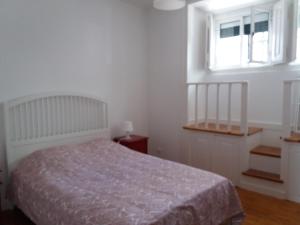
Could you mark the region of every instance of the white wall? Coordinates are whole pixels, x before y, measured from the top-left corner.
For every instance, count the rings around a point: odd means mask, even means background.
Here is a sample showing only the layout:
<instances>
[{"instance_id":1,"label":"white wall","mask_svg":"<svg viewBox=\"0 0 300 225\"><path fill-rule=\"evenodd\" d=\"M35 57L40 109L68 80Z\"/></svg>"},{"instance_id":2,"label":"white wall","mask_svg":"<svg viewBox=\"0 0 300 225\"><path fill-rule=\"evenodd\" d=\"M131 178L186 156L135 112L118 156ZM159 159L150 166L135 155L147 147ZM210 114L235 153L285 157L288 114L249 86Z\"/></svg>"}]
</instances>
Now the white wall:
<instances>
[{"instance_id":1,"label":"white wall","mask_svg":"<svg viewBox=\"0 0 300 225\"><path fill-rule=\"evenodd\" d=\"M158 147L161 147L162 156L180 161L185 149L178 144L184 142L181 127L185 122L181 119L186 117L186 112L184 108L186 104L185 94L186 90L184 86L186 75L184 63L186 58L184 50L186 45L185 39L180 37L185 37L187 32L186 14L184 9L174 12L160 12L153 10L149 13L149 24L150 30L149 43L150 64L148 69L149 73L150 112L149 129L152 140L152 150L157 154ZM292 79L300 76L300 67L296 66L284 65L250 70L239 70L219 72L207 73L196 65L188 65L189 75L189 80L217 81L236 80L249 80L250 85L249 102L249 119L254 122L259 122L268 123L276 125L281 123L282 105L282 81L286 79ZM199 60L201 65L204 60ZM204 40L200 36L199 40ZM197 56L201 59L201 55Z\"/></svg>"},{"instance_id":2,"label":"white wall","mask_svg":"<svg viewBox=\"0 0 300 225\"><path fill-rule=\"evenodd\" d=\"M147 105L146 52L146 42L145 11L129 4L123 3L117 0L41 0L2 0L0 10L0 101L2 101L20 96L36 93L52 91L73 91L91 94L101 97L109 103L110 111L110 121L113 127L120 121L127 119L133 120L137 132L147 133Z\"/></svg>"},{"instance_id":3,"label":"white wall","mask_svg":"<svg viewBox=\"0 0 300 225\"><path fill-rule=\"evenodd\" d=\"M123 120L132 120L137 133L144 134L148 133L147 97L146 54L146 21L145 11L132 5L115 0L2 0L0 5L0 102L20 96L43 92L58 91L67 91L85 93L101 97L109 103L110 122L113 129L113 135L118 135L117 125ZM0 148L3 149L3 140L0 144ZM4 139L2 134L0 140ZM0 130L0 134L4 131Z\"/></svg>"},{"instance_id":4,"label":"white wall","mask_svg":"<svg viewBox=\"0 0 300 225\"><path fill-rule=\"evenodd\" d=\"M179 160L180 153L182 126L184 124L186 112L186 94L185 87L186 75L185 70L186 52L185 19L186 12L183 10L168 12L159 11L154 9L149 12L148 19L148 54L149 58L148 62L149 98L149 124L150 144L151 152L162 157L173 160Z\"/></svg>"}]
</instances>

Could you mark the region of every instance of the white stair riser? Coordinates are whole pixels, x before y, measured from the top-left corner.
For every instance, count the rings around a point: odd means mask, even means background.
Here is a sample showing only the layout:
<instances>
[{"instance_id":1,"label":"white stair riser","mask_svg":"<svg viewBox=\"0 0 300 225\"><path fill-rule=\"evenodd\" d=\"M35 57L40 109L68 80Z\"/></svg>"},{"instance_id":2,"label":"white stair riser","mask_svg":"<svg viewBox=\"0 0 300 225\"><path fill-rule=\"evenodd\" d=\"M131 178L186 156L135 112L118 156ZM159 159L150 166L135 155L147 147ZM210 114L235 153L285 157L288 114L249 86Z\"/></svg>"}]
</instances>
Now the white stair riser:
<instances>
[{"instance_id":1,"label":"white stair riser","mask_svg":"<svg viewBox=\"0 0 300 225\"><path fill-rule=\"evenodd\" d=\"M251 154L250 159L250 168L252 169L259 170L272 173L280 174L280 158L270 157L266 156L258 155Z\"/></svg>"},{"instance_id":2,"label":"white stair riser","mask_svg":"<svg viewBox=\"0 0 300 225\"><path fill-rule=\"evenodd\" d=\"M261 145L262 141L262 132L258 132L260 133L257 133L248 137L247 138L247 148L248 152L258 146Z\"/></svg>"},{"instance_id":3,"label":"white stair riser","mask_svg":"<svg viewBox=\"0 0 300 225\"><path fill-rule=\"evenodd\" d=\"M274 182L261 179L259 179L252 177L242 176L241 179L240 183L240 187L245 188L245 189L261 193L266 195L270 195L275 197L285 199L286 197L286 191L284 187L284 184Z\"/></svg>"},{"instance_id":4,"label":"white stair riser","mask_svg":"<svg viewBox=\"0 0 300 225\"><path fill-rule=\"evenodd\" d=\"M282 136L282 130L272 129L264 129L263 133L262 131L262 136L261 145L276 147L281 147L281 141L280 137Z\"/></svg>"}]
</instances>

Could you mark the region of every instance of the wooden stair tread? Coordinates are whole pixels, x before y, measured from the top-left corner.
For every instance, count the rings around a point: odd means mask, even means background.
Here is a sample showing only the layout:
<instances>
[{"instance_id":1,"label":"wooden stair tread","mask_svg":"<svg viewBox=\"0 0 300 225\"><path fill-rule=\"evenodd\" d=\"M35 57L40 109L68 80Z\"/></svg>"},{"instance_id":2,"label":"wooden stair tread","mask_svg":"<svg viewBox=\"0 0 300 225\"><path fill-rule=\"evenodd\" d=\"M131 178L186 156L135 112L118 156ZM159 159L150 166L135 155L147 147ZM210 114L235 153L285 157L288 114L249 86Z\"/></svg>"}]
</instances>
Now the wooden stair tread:
<instances>
[{"instance_id":1,"label":"wooden stair tread","mask_svg":"<svg viewBox=\"0 0 300 225\"><path fill-rule=\"evenodd\" d=\"M226 124L220 124L218 129L216 123L209 123L207 127L206 128L205 123L199 123L198 125L192 124L190 124L183 126L183 129L197 131L201 131L215 133L228 135L239 136L244 136L244 132L243 134L240 130L240 126L234 125L232 125L230 130L229 131ZM250 136L263 131L263 129L261 128L253 127L249 127L248 130L248 136Z\"/></svg>"},{"instance_id":2,"label":"wooden stair tread","mask_svg":"<svg viewBox=\"0 0 300 225\"><path fill-rule=\"evenodd\" d=\"M281 150L280 148L265 146L259 146L250 151L251 154L261 155L266 156L278 158L281 158Z\"/></svg>"},{"instance_id":3,"label":"wooden stair tread","mask_svg":"<svg viewBox=\"0 0 300 225\"><path fill-rule=\"evenodd\" d=\"M285 183L280 179L280 175L278 174L271 173L263 171L252 169L250 169L242 173L244 175L257 178L262 179L279 183Z\"/></svg>"},{"instance_id":4,"label":"wooden stair tread","mask_svg":"<svg viewBox=\"0 0 300 225\"><path fill-rule=\"evenodd\" d=\"M287 143L288 142L300 143L300 134L296 133L292 133L291 136L284 139Z\"/></svg>"}]
</instances>

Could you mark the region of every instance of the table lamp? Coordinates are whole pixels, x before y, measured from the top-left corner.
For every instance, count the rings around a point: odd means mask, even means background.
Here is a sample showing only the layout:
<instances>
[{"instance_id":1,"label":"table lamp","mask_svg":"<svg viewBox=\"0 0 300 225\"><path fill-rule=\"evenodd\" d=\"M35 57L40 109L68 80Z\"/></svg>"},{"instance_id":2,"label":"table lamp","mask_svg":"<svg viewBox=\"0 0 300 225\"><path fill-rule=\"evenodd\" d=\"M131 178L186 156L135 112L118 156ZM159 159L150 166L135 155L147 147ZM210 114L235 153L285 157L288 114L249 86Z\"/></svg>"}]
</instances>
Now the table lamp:
<instances>
[{"instance_id":1,"label":"table lamp","mask_svg":"<svg viewBox=\"0 0 300 225\"><path fill-rule=\"evenodd\" d=\"M124 121L122 127L123 130L126 134L125 139L131 139L130 134L133 132L134 128L133 130L133 125L132 121Z\"/></svg>"}]
</instances>

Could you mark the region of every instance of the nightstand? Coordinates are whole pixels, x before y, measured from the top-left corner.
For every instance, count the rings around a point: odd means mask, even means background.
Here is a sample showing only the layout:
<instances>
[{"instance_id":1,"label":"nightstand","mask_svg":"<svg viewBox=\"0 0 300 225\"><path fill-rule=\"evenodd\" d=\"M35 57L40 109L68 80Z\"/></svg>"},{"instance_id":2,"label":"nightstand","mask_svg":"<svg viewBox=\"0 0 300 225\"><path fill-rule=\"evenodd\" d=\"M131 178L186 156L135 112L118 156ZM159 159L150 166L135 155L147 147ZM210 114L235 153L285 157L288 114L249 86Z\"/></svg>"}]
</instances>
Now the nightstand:
<instances>
[{"instance_id":1,"label":"nightstand","mask_svg":"<svg viewBox=\"0 0 300 225\"><path fill-rule=\"evenodd\" d=\"M114 141L133 150L146 154L148 153L148 137L146 137L135 135L130 135L131 138L129 139L125 139L125 137L120 137L114 138Z\"/></svg>"}]
</instances>

